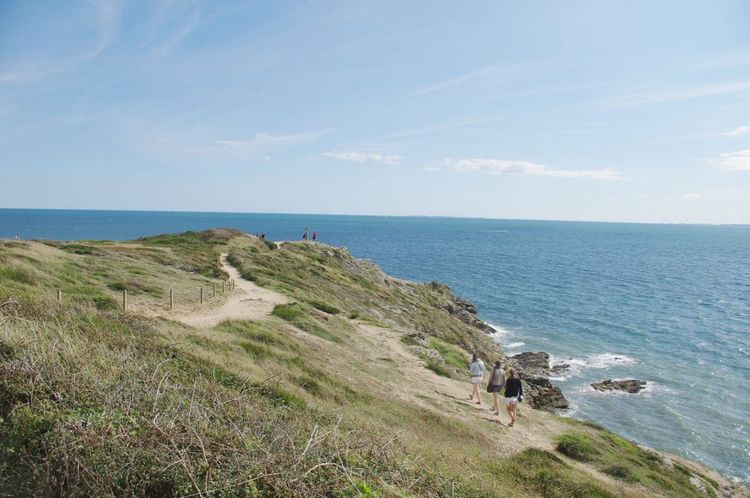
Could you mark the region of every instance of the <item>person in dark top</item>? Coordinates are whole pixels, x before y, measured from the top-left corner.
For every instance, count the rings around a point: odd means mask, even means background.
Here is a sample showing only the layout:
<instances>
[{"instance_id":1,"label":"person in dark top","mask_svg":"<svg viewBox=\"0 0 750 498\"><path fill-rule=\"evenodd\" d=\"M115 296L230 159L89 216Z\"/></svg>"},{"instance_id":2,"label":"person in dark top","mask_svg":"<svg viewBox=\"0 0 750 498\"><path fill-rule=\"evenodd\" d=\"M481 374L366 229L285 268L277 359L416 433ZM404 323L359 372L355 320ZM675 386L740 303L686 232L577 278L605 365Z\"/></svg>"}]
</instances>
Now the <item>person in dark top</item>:
<instances>
[{"instance_id":1,"label":"person in dark top","mask_svg":"<svg viewBox=\"0 0 750 498\"><path fill-rule=\"evenodd\" d=\"M513 427L517 417L517 405L522 400L523 392L523 388L517 372L513 367L508 372L508 377L505 384L505 394L504 402L506 406L506 409L510 417L509 427Z\"/></svg>"}]
</instances>

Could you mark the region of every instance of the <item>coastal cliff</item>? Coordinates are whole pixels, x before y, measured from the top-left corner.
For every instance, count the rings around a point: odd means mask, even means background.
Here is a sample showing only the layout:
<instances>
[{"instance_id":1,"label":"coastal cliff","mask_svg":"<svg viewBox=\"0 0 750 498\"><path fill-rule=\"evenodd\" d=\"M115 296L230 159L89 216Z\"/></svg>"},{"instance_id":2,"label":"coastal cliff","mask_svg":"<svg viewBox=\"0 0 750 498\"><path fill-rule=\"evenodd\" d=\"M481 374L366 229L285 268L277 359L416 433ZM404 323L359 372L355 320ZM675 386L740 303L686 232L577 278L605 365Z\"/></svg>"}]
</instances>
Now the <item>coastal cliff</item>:
<instances>
[{"instance_id":1,"label":"coastal cliff","mask_svg":"<svg viewBox=\"0 0 750 498\"><path fill-rule=\"evenodd\" d=\"M354 258L344 249L312 243L275 243L226 229L145 238L130 242L0 242L0 496L367 496L672 497L748 496L745 490L699 464L634 444L593 423L557 416L554 411L566 406L563 393L549 382L549 359L537 354L506 357L472 303L455 295L444 284L410 282L390 277L372 263ZM487 409L491 399L485 392L482 406L466 401L469 391L467 363L472 352L489 362L501 357L521 370L529 396L513 429Z\"/></svg>"}]
</instances>

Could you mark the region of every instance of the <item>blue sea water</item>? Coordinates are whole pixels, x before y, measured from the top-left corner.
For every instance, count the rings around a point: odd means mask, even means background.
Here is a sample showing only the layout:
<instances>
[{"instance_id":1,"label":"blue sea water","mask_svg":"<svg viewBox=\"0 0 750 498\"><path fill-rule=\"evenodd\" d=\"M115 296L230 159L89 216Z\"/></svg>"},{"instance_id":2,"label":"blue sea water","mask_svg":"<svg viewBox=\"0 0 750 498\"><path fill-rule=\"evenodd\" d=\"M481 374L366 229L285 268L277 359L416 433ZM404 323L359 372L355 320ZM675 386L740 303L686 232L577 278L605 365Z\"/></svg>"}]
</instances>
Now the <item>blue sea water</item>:
<instances>
[{"instance_id":1,"label":"blue sea water","mask_svg":"<svg viewBox=\"0 0 750 498\"><path fill-rule=\"evenodd\" d=\"M750 485L750 226L659 225L439 218L163 212L0 210L0 238L89 239L125 240L147 235L223 226L263 234L274 240L299 240L306 225L317 231L322 242L348 247L355 256L371 259L393 276L421 281L440 280L478 305L480 316L498 329L497 339L511 352L546 350L557 361L571 363L572 370L556 380L572 403L571 415L590 419L640 443L696 459ZM608 378L638 378L648 380L647 390L635 395L597 393L589 383Z\"/></svg>"}]
</instances>

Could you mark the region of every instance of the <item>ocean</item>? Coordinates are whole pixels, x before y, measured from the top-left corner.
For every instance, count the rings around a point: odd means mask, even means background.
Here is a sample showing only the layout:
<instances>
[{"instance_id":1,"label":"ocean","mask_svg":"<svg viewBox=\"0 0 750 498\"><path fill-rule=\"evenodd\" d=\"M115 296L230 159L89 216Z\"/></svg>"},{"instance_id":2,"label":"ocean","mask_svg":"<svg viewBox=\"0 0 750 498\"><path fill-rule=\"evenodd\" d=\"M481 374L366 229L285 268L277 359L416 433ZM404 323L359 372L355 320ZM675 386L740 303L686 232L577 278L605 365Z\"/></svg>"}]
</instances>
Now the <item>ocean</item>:
<instances>
[{"instance_id":1,"label":"ocean","mask_svg":"<svg viewBox=\"0 0 750 498\"><path fill-rule=\"evenodd\" d=\"M750 486L750 226L663 225L442 218L168 212L24 210L0 209L0 238L81 239L125 240L153 234L229 226L251 233L264 233L272 240L299 240L306 225L318 233L320 242L346 247L356 256L372 260L393 276L420 281L440 280L477 304L481 318L497 328L497 338L510 354L523 351L547 351L556 362L571 363L572 370L554 380L571 402L570 416L589 419L642 444L698 460ZM636 378L648 381L648 388L637 394L598 393L589 383L610 378Z\"/></svg>"}]
</instances>

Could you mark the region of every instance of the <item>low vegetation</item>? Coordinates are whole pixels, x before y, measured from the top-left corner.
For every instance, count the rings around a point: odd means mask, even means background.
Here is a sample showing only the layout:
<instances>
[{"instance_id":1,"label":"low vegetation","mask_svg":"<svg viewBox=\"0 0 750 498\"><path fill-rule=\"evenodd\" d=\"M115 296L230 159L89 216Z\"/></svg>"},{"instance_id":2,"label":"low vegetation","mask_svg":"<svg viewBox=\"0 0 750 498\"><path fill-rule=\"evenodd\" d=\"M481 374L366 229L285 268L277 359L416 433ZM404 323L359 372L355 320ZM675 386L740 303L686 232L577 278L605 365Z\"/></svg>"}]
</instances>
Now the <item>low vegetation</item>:
<instances>
[{"instance_id":1,"label":"low vegetation","mask_svg":"<svg viewBox=\"0 0 750 498\"><path fill-rule=\"evenodd\" d=\"M401 372L405 358L393 355L376 332L365 335L359 327L424 334L443 362L429 362L425 367L446 378L465 366L469 350L498 355L497 345L444 310L450 292L443 286L403 282L386 277L375 266L354 259L343 250L309 244L275 244L226 229L147 238L127 243L103 242L58 243L0 242L0 496L319 497L444 497L507 496L521 497L702 496L690 479L699 478L710 496L719 485L707 476L643 449L594 425L523 411L520 424L537 424L535 431L557 437L557 452L517 444L520 436L506 432L470 406L430 387L413 399L391 391L414 380ZM285 293L295 302L278 306L262 321L229 320L207 329L192 328L172 319L141 316L140 309L159 309L170 288L196 305L198 287L210 288L224 277L217 261L222 253L260 285ZM132 295L133 311L122 313L116 299L124 288ZM420 371L447 384L455 381L433 376L420 365ZM63 303L55 301L58 289L63 290Z\"/></svg>"},{"instance_id":2,"label":"low vegetation","mask_svg":"<svg viewBox=\"0 0 750 498\"><path fill-rule=\"evenodd\" d=\"M561 434L557 438L557 451L575 460L592 464L602 472L616 479L631 483L637 483L655 491L659 489L667 489L679 496L689 497L716 496L719 483L702 473L686 469L682 464L666 460L655 452L643 448L600 427L595 425L588 431L578 431ZM702 486L696 486L697 481Z\"/></svg>"}]
</instances>

